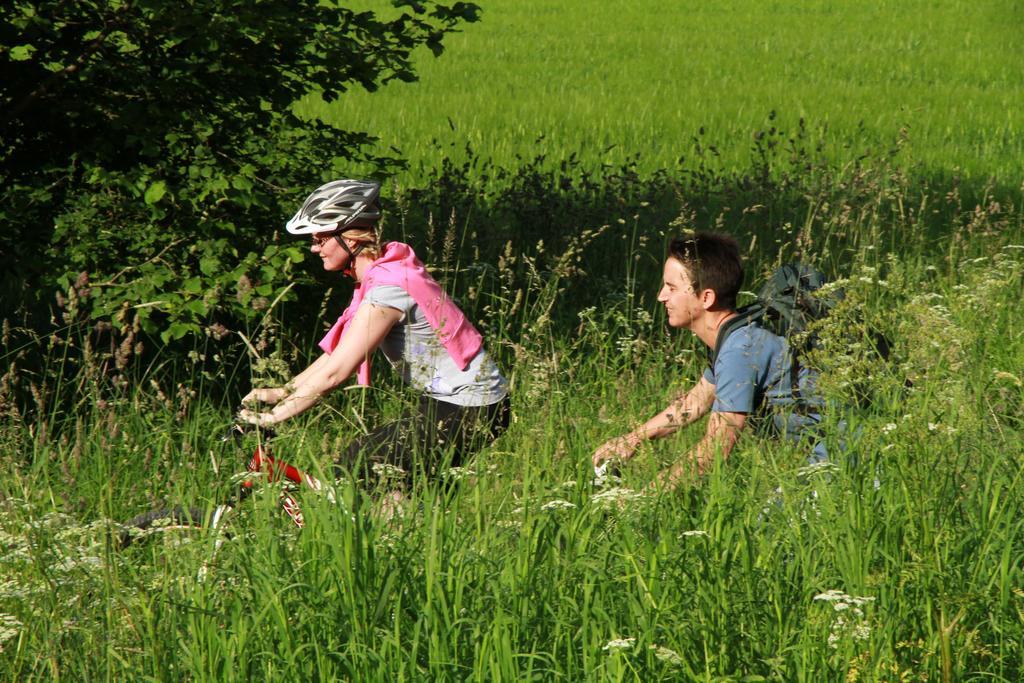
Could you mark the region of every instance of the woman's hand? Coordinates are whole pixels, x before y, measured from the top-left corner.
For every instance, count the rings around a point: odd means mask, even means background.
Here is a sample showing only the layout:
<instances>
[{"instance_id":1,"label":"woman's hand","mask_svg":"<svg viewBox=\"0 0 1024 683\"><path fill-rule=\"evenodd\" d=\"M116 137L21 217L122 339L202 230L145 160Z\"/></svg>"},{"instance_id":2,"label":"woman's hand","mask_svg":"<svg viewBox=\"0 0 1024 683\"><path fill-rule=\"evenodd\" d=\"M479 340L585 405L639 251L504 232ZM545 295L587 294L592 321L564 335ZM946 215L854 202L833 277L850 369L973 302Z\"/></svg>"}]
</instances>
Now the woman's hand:
<instances>
[{"instance_id":1,"label":"woman's hand","mask_svg":"<svg viewBox=\"0 0 1024 683\"><path fill-rule=\"evenodd\" d=\"M368 358L402 315L401 311L388 307L381 307L364 302L350 322L338 345L333 352L323 354L306 369L282 388L257 388L248 393L242 402L251 406L239 412L239 420L255 425L266 427L286 421L306 411L355 372L358 366ZM252 407L254 403L275 404L272 411L260 412Z\"/></svg>"},{"instance_id":2,"label":"woman's hand","mask_svg":"<svg viewBox=\"0 0 1024 683\"><path fill-rule=\"evenodd\" d=\"M600 466L605 461L616 459L624 461L633 457L641 439L635 433L631 432L625 435L611 439L606 442L593 453L592 462L595 468Z\"/></svg>"},{"instance_id":3,"label":"woman's hand","mask_svg":"<svg viewBox=\"0 0 1024 683\"><path fill-rule=\"evenodd\" d=\"M284 399L289 393L288 389L284 387L276 388L256 388L250 391L242 400L242 405L249 405L255 403L261 403L269 405L273 405Z\"/></svg>"},{"instance_id":4,"label":"woman's hand","mask_svg":"<svg viewBox=\"0 0 1024 683\"><path fill-rule=\"evenodd\" d=\"M268 427L276 423L272 413L257 412L249 409L244 408L237 413L237 420L243 422L259 427Z\"/></svg>"}]
</instances>

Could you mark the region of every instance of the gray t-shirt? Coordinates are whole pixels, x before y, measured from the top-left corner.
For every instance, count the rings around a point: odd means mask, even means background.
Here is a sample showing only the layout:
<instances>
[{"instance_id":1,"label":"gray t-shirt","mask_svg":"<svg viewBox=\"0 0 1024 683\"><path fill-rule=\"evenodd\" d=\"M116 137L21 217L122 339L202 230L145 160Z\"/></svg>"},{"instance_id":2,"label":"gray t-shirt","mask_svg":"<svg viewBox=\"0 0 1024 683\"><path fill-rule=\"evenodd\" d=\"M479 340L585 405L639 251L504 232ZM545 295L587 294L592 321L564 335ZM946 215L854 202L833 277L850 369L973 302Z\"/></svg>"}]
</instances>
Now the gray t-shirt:
<instances>
[{"instance_id":1,"label":"gray t-shirt","mask_svg":"<svg viewBox=\"0 0 1024 683\"><path fill-rule=\"evenodd\" d=\"M748 414L754 421L754 426L795 440L813 433L820 421L824 402L814 388L818 373L803 365L797 364L796 392L793 383L793 358L785 339L755 324L749 324L733 330L720 349L714 367L704 370L704 378L716 386L712 412L732 412ZM819 442L814 450L814 459L825 459L824 447Z\"/></svg>"},{"instance_id":2,"label":"gray t-shirt","mask_svg":"<svg viewBox=\"0 0 1024 683\"><path fill-rule=\"evenodd\" d=\"M380 285L367 292L360 306L373 305L394 308L402 313L401 319L392 328L381 343L380 348L388 360L401 374L404 381L432 398L463 406L479 406L490 405L503 399L507 393L507 382L494 362L482 347L464 370L461 370L438 339L434 330L413 298L402 287L391 285Z\"/></svg>"}]
</instances>

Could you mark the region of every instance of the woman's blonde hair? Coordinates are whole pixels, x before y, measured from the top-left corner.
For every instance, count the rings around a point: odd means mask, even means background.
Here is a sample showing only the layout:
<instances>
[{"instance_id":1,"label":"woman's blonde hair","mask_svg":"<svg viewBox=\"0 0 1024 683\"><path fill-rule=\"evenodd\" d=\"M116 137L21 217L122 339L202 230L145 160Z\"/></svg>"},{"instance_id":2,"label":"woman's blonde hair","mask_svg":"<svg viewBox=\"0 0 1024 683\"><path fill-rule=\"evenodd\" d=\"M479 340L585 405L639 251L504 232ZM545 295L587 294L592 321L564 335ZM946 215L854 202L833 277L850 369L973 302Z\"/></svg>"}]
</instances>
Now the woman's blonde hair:
<instances>
[{"instance_id":1,"label":"woman's blonde hair","mask_svg":"<svg viewBox=\"0 0 1024 683\"><path fill-rule=\"evenodd\" d=\"M381 256L381 249L375 226L362 225L347 228L342 231L342 236L363 244L363 251L375 257Z\"/></svg>"}]
</instances>

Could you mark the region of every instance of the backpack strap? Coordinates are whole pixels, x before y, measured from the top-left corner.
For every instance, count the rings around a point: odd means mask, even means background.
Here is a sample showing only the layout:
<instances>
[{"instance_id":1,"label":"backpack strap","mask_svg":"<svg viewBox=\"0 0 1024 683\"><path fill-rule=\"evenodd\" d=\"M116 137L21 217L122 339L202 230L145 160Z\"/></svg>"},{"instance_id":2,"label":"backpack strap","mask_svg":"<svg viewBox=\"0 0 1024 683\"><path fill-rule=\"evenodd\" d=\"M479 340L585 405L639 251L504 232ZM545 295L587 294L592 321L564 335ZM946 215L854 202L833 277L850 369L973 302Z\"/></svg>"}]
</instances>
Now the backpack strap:
<instances>
[{"instance_id":1,"label":"backpack strap","mask_svg":"<svg viewBox=\"0 0 1024 683\"><path fill-rule=\"evenodd\" d=\"M714 349L708 349L708 362L713 372L720 351L728 337L736 330L755 321L769 331L786 340L790 362L790 385L792 394L799 407L804 404L799 392L799 375L801 368L799 349L793 347L794 336L806 330L809 322L825 317L842 294L834 293L828 298L819 298L811 295L828 281L825 276L814 268L798 262L779 265L760 289L754 302L737 309L735 317L728 320L719 330Z\"/></svg>"},{"instance_id":2,"label":"backpack strap","mask_svg":"<svg viewBox=\"0 0 1024 683\"><path fill-rule=\"evenodd\" d=\"M763 316L765 312L765 307L759 300L737 309L737 315L725 322L719 330L714 349L708 348L708 360L712 373L718 356L725 341L735 330Z\"/></svg>"}]
</instances>

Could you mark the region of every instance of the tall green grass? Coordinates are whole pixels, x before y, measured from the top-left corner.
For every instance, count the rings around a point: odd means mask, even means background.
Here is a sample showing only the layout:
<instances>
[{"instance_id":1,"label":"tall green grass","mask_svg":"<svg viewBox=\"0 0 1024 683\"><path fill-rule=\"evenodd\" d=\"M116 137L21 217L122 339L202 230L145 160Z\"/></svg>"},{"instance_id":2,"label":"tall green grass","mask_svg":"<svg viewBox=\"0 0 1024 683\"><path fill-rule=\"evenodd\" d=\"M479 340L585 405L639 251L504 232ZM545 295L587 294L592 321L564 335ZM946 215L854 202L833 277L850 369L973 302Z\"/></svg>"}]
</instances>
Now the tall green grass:
<instances>
[{"instance_id":1,"label":"tall green grass","mask_svg":"<svg viewBox=\"0 0 1024 683\"><path fill-rule=\"evenodd\" d=\"M490 2L483 21L450 40L443 60L422 63L420 83L390 86L370 99L351 92L328 111L312 101L301 106L353 129L370 130L411 157L411 169L390 189L386 236L410 240L478 324L512 381L515 420L506 435L442 482L416 481L406 507L390 521L377 514L375 492L341 481L335 499L302 495L308 527L299 533L277 508L273 487L248 502L229 523L229 541L205 534L184 545L156 542L116 550L117 522L163 504L216 505L249 454L218 439L245 384L278 379L305 363L322 324L348 295L301 285L239 343L228 343L215 326L192 350L154 347L124 310L118 326L88 323L80 308L87 283L55 303L52 330L4 321L0 411L0 674L3 680L538 680L1019 681L1024 660L1024 374L1019 298L1024 260L1020 178L1020 7L1011 3L634 3L622 6ZM848 296L824 330L825 389L850 412L832 412L829 440L849 447L825 469L806 469L802 447L746 437L728 461L674 495L638 498L636 491L698 439L699 428L647 447L614 484L597 486L588 463L594 447L652 413L702 371L703 349L686 335L669 333L654 299L665 239L686 229L726 228L741 238L752 281L784 259L807 258L841 281ZM353 434L395 413L404 397L384 372L376 389L343 391L285 431L273 446L288 460L321 475ZM876 329L895 342L885 363L863 352L863 340Z\"/></svg>"},{"instance_id":2,"label":"tall green grass","mask_svg":"<svg viewBox=\"0 0 1024 683\"><path fill-rule=\"evenodd\" d=\"M739 1L703 3L645 0L623 4L492 0L482 3L482 20L447 39L445 53L436 61L426 51L418 62L419 82L392 84L375 93L348 92L332 105L309 99L300 109L348 129L367 131L380 138L380 151L397 148L412 166L398 181L416 187L444 155L462 160L464 147L504 168L541 154L554 163L575 156L591 169L636 157L641 172L674 167L680 158L690 156L689 142L703 130L721 168L734 171L748 166L752 132L763 128L770 110L779 112L779 125L792 130L800 117L808 120L830 157L842 164L889 147L902 129L909 136L904 161L935 173L955 172L973 178L993 177L1013 187L1019 183L1024 155L1022 27L1024 8L1012 0L869 2L807 0L785 3ZM362 2L358 6L384 12L393 11L385 2Z\"/></svg>"},{"instance_id":3,"label":"tall green grass","mask_svg":"<svg viewBox=\"0 0 1024 683\"><path fill-rule=\"evenodd\" d=\"M183 546L157 542L115 550L116 521L168 502L207 506L217 503L248 454L216 439L231 413L230 369L202 361L203 347L188 361L151 352L133 365L123 342L94 346L97 331L73 324L35 342L30 332L5 326L0 439L0 673L6 680L780 680L1021 680L1024 657L1024 379L1019 296L1024 278L1024 225L1012 205L958 206L955 188L913 195L884 169L878 174L802 185L798 197L821 183L805 204L723 210L754 195L707 191L695 218L668 225L635 185L616 185L624 218L546 246L528 238L528 221L507 224L522 231L506 248L469 237L462 199L450 224L414 231L447 283L462 296L512 380L515 419L508 433L442 482L417 481L401 514L388 521L375 511L375 492L341 481L334 504L322 496L302 495L308 526L299 533L277 508L272 487L248 503L230 523L228 542L206 534ZM743 237L752 275L797 252L827 267L847 291L844 305L824 329L827 391L838 401L868 392L871 403L845 413L846 432L830 427L830 440L847 439L849 448L824 469L807 469L801 446L745 437L729 460L670 496L636 496L658 469L686 452L700 428L647 447L614 484L595 485L588 458L597 445L650 414L701 373L704 352L687 336L668 332L652 298L664 236L717 218ZM280 456L321 475L353 432L395 410L400 399L387 382L371 392L344 391L290 428L273 444ZM245 331L264 360L251 366L266 375L282 362L300 363L272 317L263 330ZM884 332L896 345L887 363L858 351L864 328ZM761 222L772 211L806 217L801 223ZM932 206L941 207L943 232L927 229ZM33 343L41 363L17 357ZM419 225L410 207L398 229ZM780 198L795 186L768 186Z\"/></svg>"}]
</instances>

